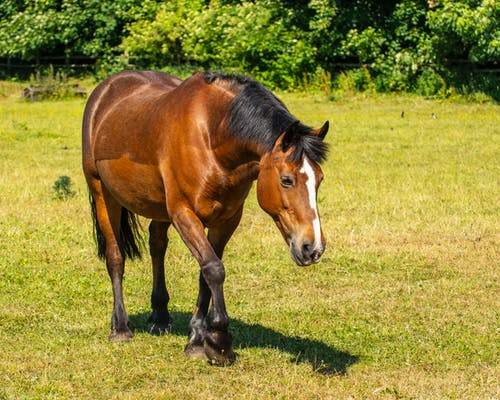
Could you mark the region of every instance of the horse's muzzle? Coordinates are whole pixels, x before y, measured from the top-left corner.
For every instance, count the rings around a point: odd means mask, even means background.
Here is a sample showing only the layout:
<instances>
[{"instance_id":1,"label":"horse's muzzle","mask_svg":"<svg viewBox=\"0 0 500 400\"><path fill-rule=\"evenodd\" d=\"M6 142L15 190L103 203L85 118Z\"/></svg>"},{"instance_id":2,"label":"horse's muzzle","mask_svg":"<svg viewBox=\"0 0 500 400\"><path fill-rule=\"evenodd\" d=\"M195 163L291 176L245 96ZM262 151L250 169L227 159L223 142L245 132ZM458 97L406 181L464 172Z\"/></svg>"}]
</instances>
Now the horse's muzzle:
<instances>
[{"instance_id":1,"label":"horse's muzzle","mask_svg":"<svg viewBox=\"0 0 500 400\"><path fill-rule=\"evenodd\" d=\"M292 258L298 266L306 266L310 265L314 263L318 263L325 249L325 244L323 243L315 247L311 242L305 241L299 244L294 241L291 241L290 246L290 253Z\"/></svg>"}]
</instances>

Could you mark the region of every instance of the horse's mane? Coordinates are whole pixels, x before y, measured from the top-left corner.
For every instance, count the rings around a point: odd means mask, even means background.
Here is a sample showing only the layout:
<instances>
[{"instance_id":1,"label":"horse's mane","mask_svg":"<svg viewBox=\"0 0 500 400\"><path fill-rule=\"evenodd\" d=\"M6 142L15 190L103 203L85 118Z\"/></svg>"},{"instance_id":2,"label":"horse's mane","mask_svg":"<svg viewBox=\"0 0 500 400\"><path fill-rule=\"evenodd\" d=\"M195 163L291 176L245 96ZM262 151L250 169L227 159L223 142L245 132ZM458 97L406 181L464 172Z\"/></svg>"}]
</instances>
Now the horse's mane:
<instances>
[{"instance_id":1,"label":"horse's mane","mask_svg":"<svg viewBox=\"0 0 500 400\"><path fill-rule=\"evenodd\" d=\"M230 104L228 126L229 130L237 137L242 140L259 143L268 151L272 150L279 135L293 125L294 133L294 141L289 146L294 148L290 158L292 162L298 164L304 155L315 162L321 162L326 158L327 146L321 138L311 134L313 129L303 124L289 112L285 105L269 90L262 84L250 78L237 75L206 72L204 76L206 82L222 85L237 93Z\"/></svg>"}]
</instances>

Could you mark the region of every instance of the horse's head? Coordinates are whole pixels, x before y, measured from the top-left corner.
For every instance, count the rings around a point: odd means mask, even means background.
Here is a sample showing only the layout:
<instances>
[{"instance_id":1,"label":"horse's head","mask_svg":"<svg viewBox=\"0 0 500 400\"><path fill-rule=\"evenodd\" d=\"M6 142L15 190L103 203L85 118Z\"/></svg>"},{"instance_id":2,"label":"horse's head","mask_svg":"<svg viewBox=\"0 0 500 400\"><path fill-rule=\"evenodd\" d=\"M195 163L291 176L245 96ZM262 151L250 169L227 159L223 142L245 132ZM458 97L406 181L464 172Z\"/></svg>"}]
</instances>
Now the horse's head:
<instances>
[{"instance_id":1,"label":"horse's head","mask_svg":"<svg viewBox=\"0 0 500 400\"><path fill-rule=\"evenodd\" d=\"M304 266L318 262L325 249L325 242L320 223L320 218L317 205L317 194L318 188L323 178L323 174L318 162L324 158L326 150L323 140L328 130L328 121L321 129L305 131L306 127L298 123L293 124L278 138L272 151L268 153L261 159L259 176L257 182L257 194L260 207L273 218L289 247L292 259L299 265Z\"/></svg>"}]
</instances>

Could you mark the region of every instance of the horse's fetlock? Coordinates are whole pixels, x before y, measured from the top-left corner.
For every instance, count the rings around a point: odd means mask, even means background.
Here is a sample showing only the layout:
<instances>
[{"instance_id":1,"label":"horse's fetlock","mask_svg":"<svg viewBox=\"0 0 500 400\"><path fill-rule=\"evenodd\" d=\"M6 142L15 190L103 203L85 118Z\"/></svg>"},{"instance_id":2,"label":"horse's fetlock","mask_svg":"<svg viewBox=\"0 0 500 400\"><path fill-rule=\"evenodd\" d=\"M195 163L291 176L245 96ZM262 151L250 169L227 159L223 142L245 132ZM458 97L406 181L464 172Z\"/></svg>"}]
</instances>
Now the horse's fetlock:
<instances>
[{"instance_id":1,"label":"horse's fetlock","mask_svg":"<svg viewBox=\"0 0 500 400\"><path fill-rule=\"evenodd\" d=\"M226 315L217 314L213 313L210 313L207 318L208 325L211 330L223 332L227 332L227 329L230 321L228 316Z\"/></svg>"}]
</instances>

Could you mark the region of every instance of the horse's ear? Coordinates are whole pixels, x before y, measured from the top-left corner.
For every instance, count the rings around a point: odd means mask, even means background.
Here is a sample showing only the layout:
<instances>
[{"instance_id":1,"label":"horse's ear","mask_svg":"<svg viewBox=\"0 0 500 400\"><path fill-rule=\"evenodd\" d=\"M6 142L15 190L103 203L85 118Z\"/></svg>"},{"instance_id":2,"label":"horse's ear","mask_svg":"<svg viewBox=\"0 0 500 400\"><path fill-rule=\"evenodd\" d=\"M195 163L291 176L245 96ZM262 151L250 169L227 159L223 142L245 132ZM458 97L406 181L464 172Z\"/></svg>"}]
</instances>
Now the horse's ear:
<instances>
[{"instance_id":1,"label":"horse's ear","mask_svg":"<svg viewBox=\"0 0 500 400\"><path fill-rule=\"evenodd\" d=\"M315 135L322 139L324 139L329 129L329 121L327 120L322 127L315 131Z\"/></svg>"},{"instance_id":2,"label":"horse's ear","mask_svg":"<svg viewBox=\"0 0 500 400\"><path fill-rule=\"evenodd\" d=\"M281 141L281 147L283 152L285 152L289 150L294 144L296 140L297 134L297 129L299 125L299 121L295 121L288 127L282 136Z\"/></svg>"}]
</instances>

